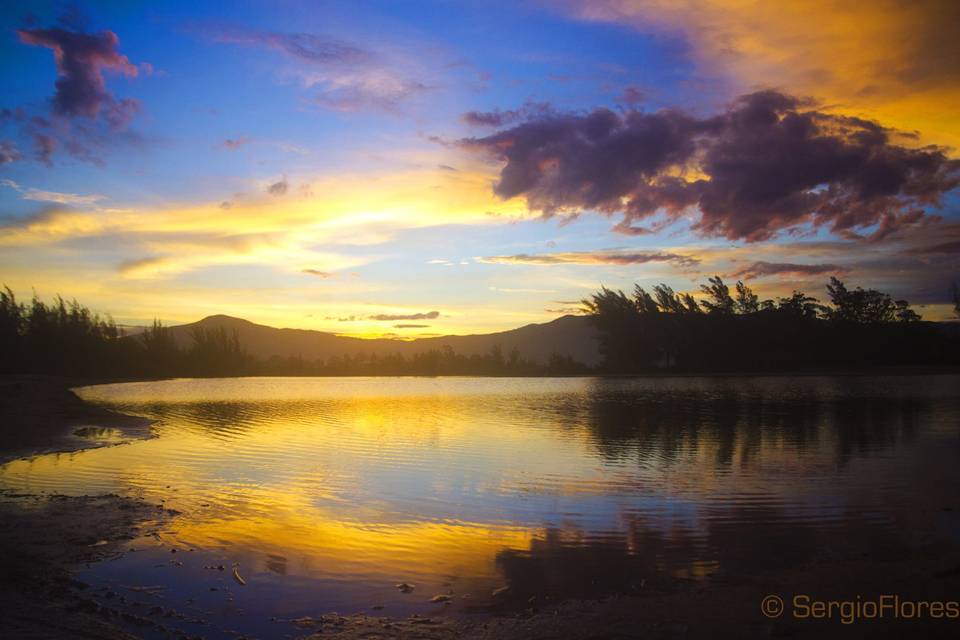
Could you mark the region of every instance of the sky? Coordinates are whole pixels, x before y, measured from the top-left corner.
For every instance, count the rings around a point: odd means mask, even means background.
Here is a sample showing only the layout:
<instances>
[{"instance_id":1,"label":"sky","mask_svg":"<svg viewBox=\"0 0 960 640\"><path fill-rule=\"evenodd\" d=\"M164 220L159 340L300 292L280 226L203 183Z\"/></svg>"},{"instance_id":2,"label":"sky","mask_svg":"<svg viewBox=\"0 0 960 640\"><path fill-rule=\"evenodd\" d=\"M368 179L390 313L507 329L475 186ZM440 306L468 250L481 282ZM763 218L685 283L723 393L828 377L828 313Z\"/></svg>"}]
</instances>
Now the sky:
<instances>
[{"instance_id":1,"label":"sky","mask_svg":"<svg viewBox=\"0 0 960 640\"><path fill-rule=\"evenodd\" d=\"M276 0L239 2L11 2L0 6L0 278L21 298L62 294L128 325L190 322L219 312L274 326L315 329L368 338L495 332L576 312L579 301L602 285L628 290L661 282L694 294L709 275L745 280L763 297L785 296L798 289L823 299L830 276L909 300L927 320L951 317L950 284L960 278L960 6L957 2L839 1L645 0L308 2Z\"/></svg>"}]
</instances>

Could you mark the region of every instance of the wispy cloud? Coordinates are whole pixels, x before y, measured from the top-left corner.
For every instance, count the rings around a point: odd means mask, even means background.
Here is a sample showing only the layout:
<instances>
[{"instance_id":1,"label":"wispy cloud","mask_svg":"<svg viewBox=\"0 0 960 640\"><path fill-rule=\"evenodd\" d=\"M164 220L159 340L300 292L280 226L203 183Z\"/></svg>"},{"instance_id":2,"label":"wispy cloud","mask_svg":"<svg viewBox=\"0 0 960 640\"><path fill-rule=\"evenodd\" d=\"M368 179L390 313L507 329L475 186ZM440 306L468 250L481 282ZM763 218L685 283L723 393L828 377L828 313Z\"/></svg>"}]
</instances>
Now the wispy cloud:
<instances>
[{"instance_id":1,"label":"wispy cloud","mask_svg":"<svg viewBox=\"0 0 960 640\"><path fill-rule=\"evenodd\" d=\"M521 294L536 293L540 294L555 293L555 290L549 289L527 288L512 288L491 286L489 290L506 293L516 293Z\"/></svg>"},{"instance_id":2,"label":"wispy cloud","mask_svg":"<svg viewBox=\"0 0 960 640\"><path fill-rule=\"evenodd\" d=\"M124 261L117 265L118 272L122 275L135 277L159 270L170 262L168 256L148 256L141 258L133 259Z\"/></svg>"},{"instance_id":3,"label":"wispy cloud","mask_svg":"<svg viewBox=\"0 0 960 640\"><path fill-rule=\"evenodd\" d=\"M382 321L420 320L437 319L440 315L440 311L430 311L423 313L401 314L378 314L369 316L369 320Z\"/></svg>"},{"instance_id":4,"label":"wispy cloud","mask_svg":"<svg viewBox=\"0 0 960 640\"><path fill-rule=\"evenodd\" d=\"M285 177L279 181L269 184L266 189L267 193L272 196L280 196L284 195L288 192L289 184Z\"/></svg>"},{"instance_id":5,"label":"wispy cloud","mask_svg":"<svg viewBox=\"0 0 960 640\"><path fill-rule=\"evenodd\" d=\"M240 148L250 143L251 139L246 136L242 136L232 139L226 139L220 144L224 149L231 150L235 150Z\"/></svg>"},{"instance_id":6,"label":"wispy cloud","mask_svg":"<svg viewBox=\"0 0 960 640\"><path fill-rule=\"evenodd\" d=\"M20 160L22 156L15 144L11 141L5 140L0 142L0 165L3 165Z\"/></svg>"},{"instance_id":7,"label":"wispy cloud","mask_svg":"<svg viewBox=\"0 0 960 640\"><path fill-rule=\"evenodd\" d=\"M522 254L481 257L481 262L489 263L543 265L570 264L601 265L631 265L651 263L672 263L685 267L690 267L699 264L699 259L692 256L682 255L666 252L654 252L650 253L618 251L586 251L582 252L562 252L546 254Z\"/></svg>"},{"instance_id":8,"label":"wispy cloud","mask_svg":"<svg viewBox=\"0 0 960 640\"><path fill-rule=\"evenodd\" d=\"M472 126L497 128L529 119L540 118L554 113L553 107L548 103L527 102L519 108L504 110L497 109L485 112L477 111L468 111L461 116L461 120L465 123Z\"/></svg>"},{"instance_id":9,"label":"wispy cloud","mask_svg":"<svg viewBox=\"0 0 960 640\"><path fill-rule=\"evenodd\" d=\"M430 89L415 58L405 59L395 51L388 55L369 46L317 33L281 33L224 27L209 30L208 35L215 41L230 44L267 48L282 54L298 65L292 71L308 89L316 90L310 101L319 106L340 111L353 111L371 109L395 111L407 100Z\"/></svg>"},{"instance_id":10,"label":"wispy cloud","mask_svg":"<svg viewBox=\"0 0 960 640\"><path fill-rule=\"evenodd\" d=\"M835 275L846 273L849 269L833 264L806 264L775 262L757 261L736 271L731 276L738 278L759 278L769 276L788 276L793 277L828 274Z\"/></svg>"},{"instance_id":11,"label":"wispy cloud","mask_svg":"<svg viewBox=\"0 0 960 640\"><path fill-rule=\"evenodd\" d=\"M14 181L9 179L0 179L0 185L14 190L20 193L22 199L31 201L48 202L65 205L91 205L106 199L104 195L94 194L84 195L43 190L23 187Z\"/></svg>"}]
</instances>

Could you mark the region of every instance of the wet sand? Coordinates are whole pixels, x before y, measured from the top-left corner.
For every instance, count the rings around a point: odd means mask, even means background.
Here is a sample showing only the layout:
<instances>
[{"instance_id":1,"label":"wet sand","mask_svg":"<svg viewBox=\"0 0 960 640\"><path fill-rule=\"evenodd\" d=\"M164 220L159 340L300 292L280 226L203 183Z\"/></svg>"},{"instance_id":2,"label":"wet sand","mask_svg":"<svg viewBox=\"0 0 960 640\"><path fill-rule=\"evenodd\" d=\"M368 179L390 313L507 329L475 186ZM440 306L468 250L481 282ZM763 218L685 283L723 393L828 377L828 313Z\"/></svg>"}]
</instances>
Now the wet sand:
<instances>
[{"instance_id":1,"label":"wet sand","mask_svg":"<svg viewBox=\"0 0 960 640\"><path fill-rule=\"evenodd\" d=\"M495 611L463 617L447 615L441 602L435 615L394 618L375 615L342 616L319 610L314 617L275 621L279 637L426 639L545 639L764 637L810 638L957 637L960 620L862 620L846 625L837 620L795 620L788 613L774 620L761 613L760 602L767 594L779 594L789 601L795 594L807 594L818 599L868 599L891 593L912 601L960 600L960 555L956 545L922 537L919 542L913 550L881 558L854 554L839 555L826 550L822 557L794 570L690 581L662 577L641 582L632 592L597 599L557 602L512 598L508 591ZM185 630L174 611L136 606L135 598L79 582L74 576L81 567L131 552L131 541L158 531L172 514L159 505L117 495L72 497L0 494L0 637L33 639L62 638L128 639L145 636L182 638L203 637L203 631ZM0 460L100 445L73 434L80 427L116 428L125 437L149 437L149 421L86 405L68 390L79 381L22 377L0 380ZM956 527L960 504L928 505L932 518L947 519ZM427 599L434 594L414 593ZM245 637L239 628L235 637Z\"/></svg>"},{"instance_id":2,"label":"wet sand","mask_svg":"<svg viewBox=\"0 0 960 640\"><path fill-rule=\"evenodd\" d=\"M141 417L125 415L85 403L71 391L71 387L93 383L86 381L44 376L25 376L0 376L0 464L16 459L45 453L74 451L113 444L123 441L151 437L150 420Z\"/></svg>"},{"instance_id":3,"label":"wet sand","mask_svg":"<svg viewBox=\"0 0 960 640\"><path fill-rule=\"evenodd\" d=\"M75 579L72 572L86 564L105 560L125 551L131 540L157 529L170 514L158 505L114 495L77 497L12 495L0 495L0 550L3 560L3 569L0 573L0 637L29 639L64 638L85 638L122 639L134 637L118 626L115 613L91 599L89 586Z\"/></svg>"},{"instance_id":4,"label":"wet sand","mask_svg":"<svg viewBox=\"0 0 960 640\"><path fill-rule=\"evenodd\" d=\"M808 594L818 599L855 600L859 594L865 599L896 593L909 600L960 600L960 556L944 549L928 549L921 553L894 561L879 562L866 558L813 565L794 571L706 583L678 581L647 587L634 594L556 603L536 603L518 612L500 614L477 620L421 616L398 620L364 615L323 617L313 622L311 640L330 638L357 640L365 638L443 640L463 639L474 640L561 640L715 638L956 638L960 629L959 620L858 620L845 625L836 618L832 620L791 619L789 612L774 620L761 613L761 602L766 595L778 594L788 601L796 594Z\"/></svg>"},{"instance_id":5,"label":"wet sand","mask_svg":"<svg viewBox=\"0 0 960 640\"><path fill-rule=\"evenodd\" d=\"M74 569L117 555L131 539L154 530L169 514L157 505L115 495L74 497L0 494L0 637L33 639L48 638L134 638L113 623L111 614L92 602L86 594L87 586L73 578ZM123 415L84 403L69 389L84 382L43 376L0 376L0 463L45 453L81 450L151 436L149 419Z\"/></svg>"}]
</instances>

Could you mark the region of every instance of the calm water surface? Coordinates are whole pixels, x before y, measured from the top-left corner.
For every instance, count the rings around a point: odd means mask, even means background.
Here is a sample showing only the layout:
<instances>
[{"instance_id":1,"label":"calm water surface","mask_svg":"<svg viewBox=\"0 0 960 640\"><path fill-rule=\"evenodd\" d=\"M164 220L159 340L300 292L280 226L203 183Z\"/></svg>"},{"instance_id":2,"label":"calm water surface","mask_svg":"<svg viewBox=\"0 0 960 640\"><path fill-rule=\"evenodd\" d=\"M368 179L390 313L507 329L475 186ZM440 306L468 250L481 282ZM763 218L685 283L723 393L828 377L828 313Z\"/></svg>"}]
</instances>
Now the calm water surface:
<instances>
[{"instance_id":1,"label":"calm water surface","mask_svg":"<svg viewBox=\"0 0 960 640\"><path fill-rule=\"evenodd\" d=\"M451 611L461 612L490 603L492 590L508 584L516 598L573 596L636 588L642 580L715 579L795 566L849 553L891 554L940 536L960 540L960 528L945 508L960 506L960 376L597 379L411 378L268 378L177 380L84 387L77 392L87 400L156 420L156 439L77 453L42 456L0 467L0 487L16 491L80 494L114 492L141 496L180 511L157 540L135 541L136 552L91 568L86 578L100 585L160 587L148 596L180 611L194 607L205 619L242 620L244 628L270 635L270 618L362 611L381 604L386 615L431 612L444 606L427 602L435 594L453 592ZM235 562L249 584L240 588L228 574ZM403 595L393 586L400 581L416 584L415 592ZM228 571L203 568L223 563Z\"/></svg>"}]
</instances>

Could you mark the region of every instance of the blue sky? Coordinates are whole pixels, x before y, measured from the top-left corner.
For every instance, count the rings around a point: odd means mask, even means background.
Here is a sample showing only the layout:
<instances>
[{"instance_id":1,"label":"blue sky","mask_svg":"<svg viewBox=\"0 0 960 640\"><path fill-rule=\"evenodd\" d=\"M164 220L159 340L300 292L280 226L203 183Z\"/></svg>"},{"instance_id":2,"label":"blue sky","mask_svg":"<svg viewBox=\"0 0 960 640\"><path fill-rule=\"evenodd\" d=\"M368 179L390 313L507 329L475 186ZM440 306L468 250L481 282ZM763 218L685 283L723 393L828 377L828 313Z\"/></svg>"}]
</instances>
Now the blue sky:
<instances>
[{"instance_id":1,"label":"blue sky","mask_svg":"<svg viewBox=\"0 0 960 640\"><path fill-rule=\"evenodd\" d=\"M0 8L0 67L4 81L0 146L0 274L19 296L71 295L124 323L183 322L216 312L272 324L364 335L419 335L499 330L558 317L600 284L626 288L663 281L690 292L709 274L751 278L757 291L773 297L801 287L818 296L830 274L909 298L929 317L948 316L947 290L957 271L956 121L947 106L958 94L949 49L934 55L925 48L944 28L940 2L907 13L895 4L837 10L828 29L811 3L785 3L779 12L717 2L570 1L560 2L339 2L9 3ZM786 154L771 160L773 179L754 155L760 135L784 136L792 119L812 123L793 156L814 159L794 168ZM440 311L430 326L399 330L370 316L426 313ZM752 108L774 114L761 132L740 126ZM591 121L603 117L612 127L594 142ZM780 186L781 175L811 173Z\"/></svg>"}]
</instances>

